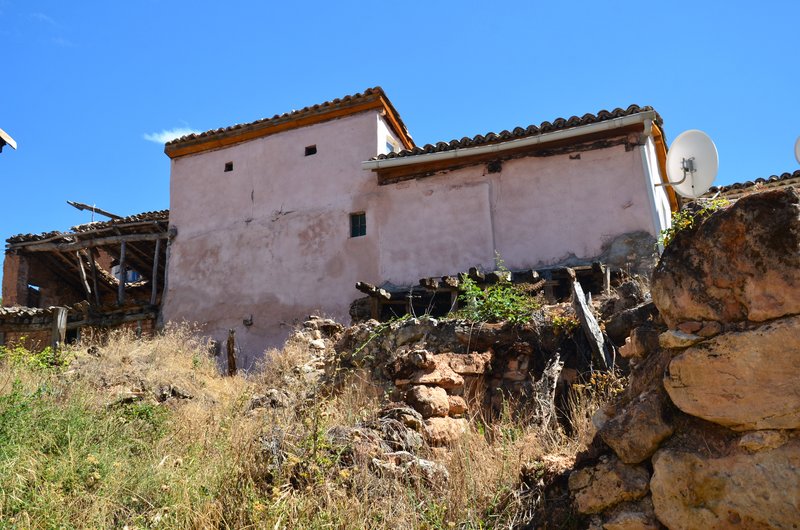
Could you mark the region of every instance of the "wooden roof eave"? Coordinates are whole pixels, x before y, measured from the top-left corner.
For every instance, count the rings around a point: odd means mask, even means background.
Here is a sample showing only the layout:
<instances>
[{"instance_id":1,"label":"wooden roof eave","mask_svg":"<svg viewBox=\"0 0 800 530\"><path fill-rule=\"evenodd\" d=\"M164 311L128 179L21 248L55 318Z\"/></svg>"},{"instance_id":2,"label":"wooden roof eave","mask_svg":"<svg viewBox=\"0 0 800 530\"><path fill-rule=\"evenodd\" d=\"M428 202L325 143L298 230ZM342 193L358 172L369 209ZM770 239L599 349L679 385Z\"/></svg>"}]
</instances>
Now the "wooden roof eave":
<instances>
[{"instance_id":1,"label":"wooden roof eave","mask_svg":"<svg viewBox=\"0 0 800 530\"><path fill-rule=\"evenodd\" d=\"M398 135L406 148L412 148L414 144L407 131L393 107L383 96L374 96L365 101L352 105L331 109L327 109L314 114L293 118L289 117L285 120L274 121L270 120L264 123L254 123L235 129L212 133L207 136L184 140L174 145L170 144L165 145L164 152L172 159L184 156L222 148L293 129L317 124L335 119L349 116L370 110L382 110L391 126Z\"/></svg>"},{"instance_id":2,"label":"wooden roof eave","mask_svg":"<svg viewBox=\"0 0 800 530\"><path fill-rule=\"evenodd\" d=\"M428 176L441 171L446 171L468 166L483 164L496 160L503 160L537 155L552 150L567 148L571 146L589 145L594 142L616 138L621 138L632 132L643 132L643 123L635 123L624 127L602 130L594 132L575 138L557 139L532 145L473 155L469 154L470 147L455 150L450 152L461 151L462 156L452 156L437 160L429 161L424 154L411 156L409 160L419 156L419 163L411 163L394 167L378 168L371 169L377 174L379 184L387 184L403 180Z\"/></svg>"},{"instance_id":3,"label":"wooden roof eave","mask_svg":"<svg viewBox=\"0 0 800 530\"><path fill-rule=\"evenodd\" d=\"M96 229L76 230L64 233L60 233L41 239L15 242L6 244L6 249L12 251L33 249L35 251L43 247L53 249L52 245L46 244L78 245L82 242L107 238L107 233L111 232L117 236L122 235L129 239L136 239L136 235L142 235L145 239L151 238L153 234L166 234L168 230L168 220L162 220L150 221L138 221L127 224L119 225L103 226Z\"/></svg>"},{"instance_id":4,"label":"wooden roof eave","mask_svg":"<svg viewBox=\"0 0 800 530\"><path fill-rule=\"evenodd\" d=\"M95 233L83 232L66 234L61 237L63 241L57 241L58 238L51 238L41 241L30 241L6 244L7 251L22 251L27 253L42 252L64 252L89 248L109 247L125 241L128 243L133 242L152 241L169 238L168 231L161 231L114 235L106 235L97 238Z\"/></svg>"}]
</instances>

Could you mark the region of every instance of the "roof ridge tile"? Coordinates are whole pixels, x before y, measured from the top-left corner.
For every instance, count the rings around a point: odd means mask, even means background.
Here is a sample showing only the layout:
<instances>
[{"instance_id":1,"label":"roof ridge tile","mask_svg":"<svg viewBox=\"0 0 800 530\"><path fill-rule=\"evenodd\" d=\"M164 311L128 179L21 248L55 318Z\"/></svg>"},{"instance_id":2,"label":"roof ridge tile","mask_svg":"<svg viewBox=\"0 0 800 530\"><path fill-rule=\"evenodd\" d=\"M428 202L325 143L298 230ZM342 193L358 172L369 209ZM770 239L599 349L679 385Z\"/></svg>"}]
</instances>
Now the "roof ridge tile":
<instances>
[{"instance_id":1,"label":"roof ridge tile","mask_svg":"<svg viewBox=\"0 0 800 530\"><path fill-rule=\"evenodd\" d=\"M644 112L655 111L651 106L640 106L636 104L631 104L625 109L617 107L610 111L604 109L599 111L595 114L589 113L584 114L580 117L574 115L567 119L562 117L555 118L552 122L543 120L538 126L531 124L524 128L520 126L514 128L511 132L504 130L500 133L488 132L484 134L478 134L472 137L463 137L459 140L452 140L448 142L439 142L435 144L435 152L455 150L493 142L505 141L539 135L547 132L581 126ZM432 144L426 144L425 150L408 149L376 156L372 160L380 160L407 157L432 152L427 148ZM660 116L656 113L656 123L660 125L662 121Z\"/></svg>"}]
</instances>

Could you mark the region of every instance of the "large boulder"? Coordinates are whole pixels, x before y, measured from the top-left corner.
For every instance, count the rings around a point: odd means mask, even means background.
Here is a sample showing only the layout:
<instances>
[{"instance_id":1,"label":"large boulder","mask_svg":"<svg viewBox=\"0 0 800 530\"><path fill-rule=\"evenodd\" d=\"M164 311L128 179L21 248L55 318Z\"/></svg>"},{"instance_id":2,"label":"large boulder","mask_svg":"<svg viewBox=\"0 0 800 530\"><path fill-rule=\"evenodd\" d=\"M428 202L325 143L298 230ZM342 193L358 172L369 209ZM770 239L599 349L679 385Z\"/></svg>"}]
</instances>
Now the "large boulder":
<instances>
[{"instance_id":1,"label":"large boulder","mask_svg":"<svg viewBox=\"0 0 800 530\"><path fill-rule=\"evenodd\" d=\"M687 349L670 362L664 385L674 404L688 414L737 430L778 429L800 429L800 386L797 381L797 368L800 364L800 315L776 320L752 330L722 334Z\"/></svg>"},{"instance_id":2,"label":"large boulder","mask_svg":"<svg viewBox=\"0 0 800 530\"><path fill-rule=\"evenodd\" d=\"M651 289L652 298L670 329L685 320L732 322L747 320L763 321L800 312L800 191L788 188L745 196L728 209L716 212L702 221L694 228L679 232L665 250L653 274Z\"/></svg>"},{"instance_id":3,"label":"large boulder","mask_svg":"<svg viewBox=\"0 0 800 530\"><path fill-rule=\"evenodd\" d=\"M716 529L741 528L796 528L800 517L800 440L796 439L780 447L752 454L737 453L719 458L674 450L661 450L653 457L654 473L650 485L656 515L661 522L671 529L691 528Z\"/></svg>"}]
</instances>

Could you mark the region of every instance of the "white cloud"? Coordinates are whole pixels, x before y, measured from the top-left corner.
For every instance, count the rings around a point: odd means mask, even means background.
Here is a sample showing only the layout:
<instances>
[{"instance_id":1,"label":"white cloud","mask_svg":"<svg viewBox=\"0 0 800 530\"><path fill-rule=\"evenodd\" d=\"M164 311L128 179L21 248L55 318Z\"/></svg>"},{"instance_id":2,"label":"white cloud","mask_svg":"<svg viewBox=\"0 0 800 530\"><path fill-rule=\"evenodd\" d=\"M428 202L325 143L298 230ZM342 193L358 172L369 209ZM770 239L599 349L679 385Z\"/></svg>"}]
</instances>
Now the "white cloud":
<instances>
[{"instance_id":1,"label":"white cloud","mask_svg":"<svg viewBox=\"0 0 800 530\"><path fill-rule=\"evenodd\" d=\"M75 44L67 39L61 38L62 37L52 38L52 42L58 46L62 47L67 48L75 47Z\"/></svg>"},{"instance_id":2,"label":"white cloud","mask_svg":"<svg viewBox=\"0 0 800 530\"><path fill-rule=\"evenodd\" d=\"M164 130L154 133L147 133L142 136L145 140L161 144L164 144L172 140L191 134L197 134L200 132L189 128L176 128L168 130Z\"/></svg>"},{"instance_id":3,"label":"white cloud","mask_svg":"<svg viewBox=\"0 0 800 530\"><path fill-rule=\"evenodd\" d=\"M40 12L36 12L29 15L33 18L51 25L57 27L58 27L58 23L54 19L47 15Z\"/></svg>"}]
</instances>

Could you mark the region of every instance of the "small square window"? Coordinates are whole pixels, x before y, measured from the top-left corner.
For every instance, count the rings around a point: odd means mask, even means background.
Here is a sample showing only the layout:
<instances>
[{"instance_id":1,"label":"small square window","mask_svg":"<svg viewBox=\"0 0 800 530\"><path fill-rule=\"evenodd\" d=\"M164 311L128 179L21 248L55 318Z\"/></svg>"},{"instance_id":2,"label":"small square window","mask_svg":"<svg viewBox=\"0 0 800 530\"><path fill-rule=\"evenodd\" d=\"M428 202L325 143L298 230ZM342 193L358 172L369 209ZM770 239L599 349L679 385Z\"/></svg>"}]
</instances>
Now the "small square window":
<instances>
[{"instance_id":1,"label":"small square window","mask_svg":"<svg viewBox=\"0 0 800 530\"><path fill-rule=\"evenodd\" d=\"M363 211L359 213L350 214L350 236L355 237L366 236L366 215Z\"/></svg>"},{"instance_id":2,"label":"small square window","mask_svg":"<svg viewBox=\"0 0 800 530\"><path fill-rule=\"evenodd\" d=\"M305 146L305 156L308 156L313 155L317 153L317 146L315 145Z\"/></svg>"},{"instance_id":3,"label":"small square window","mask_svg":"<svg viewBox=\"0 0 800 530\"><path fill-rule=\"evenodd\" d=\"M228 172L233 171L233 163L232 161L230 162L226 162L224 166L224 172Z\"/></svg>"}]
</instances>

